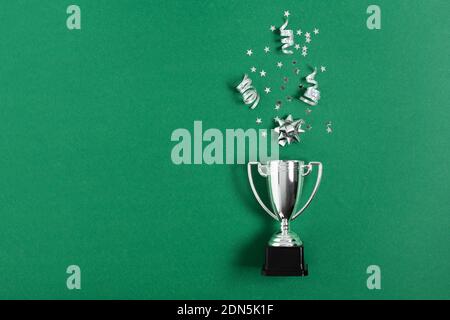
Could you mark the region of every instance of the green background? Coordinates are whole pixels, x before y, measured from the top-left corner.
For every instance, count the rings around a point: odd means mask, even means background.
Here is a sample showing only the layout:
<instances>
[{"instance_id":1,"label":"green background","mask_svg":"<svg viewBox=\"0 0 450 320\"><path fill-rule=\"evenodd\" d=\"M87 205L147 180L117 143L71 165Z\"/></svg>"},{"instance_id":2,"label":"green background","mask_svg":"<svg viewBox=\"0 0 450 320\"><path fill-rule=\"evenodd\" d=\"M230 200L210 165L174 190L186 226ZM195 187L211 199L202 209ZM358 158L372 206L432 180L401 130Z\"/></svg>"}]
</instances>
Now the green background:
<instances>
[{"instance_id":1,"label":"green background","mask_svg":"<svg viewBox=\"0 0 450 320\"><path fill-rule=\"evenodd\" d=\"M3 1L0 7L0 247L0 298L153 298L223 299L450 298L449 203L449 58L449 1L255 1L160 1L76 0L82 11L82 30L69 31L66 27L66 9L70 1ZM193 129L193 120L203 120L203 128L252 128L258 115L263 121L261 128L273 128L272 117L290 114L307 119L312 126L301 143L281 149L281 158L323 161L325 178L311 207L292 226L304 241L311 276L304 278L268 278L260 275L265 243L278 227L253 199L243 165L174 165L171 160L171 132L177 128ZM290 27L310 31L317 26L321 33L313 38L307 59L295 53L304 77L307 65L327 67L327 72L317 74L323 99L308 117L299 101L284 105L277 114L272 103L281 94L278 87L286 69L294 89L297 79L287 66L294 57L283 57L275 49L277 43L268 26L283 24L283 10L291 10ZM253 77L258 88L269 83L273 90L254 111L241 104L232 88L252 65L266 68L268 78ZM73 263L82 269L82 290L69 291L66 287L66 268ZM382 290L368 291L366 268L373 264L382 267ZM377 3L382 9L382 30L368 30L366 8ZM281 59L287 65L283 71L276 70L275 63ZM334 133L325 133L325 122L332 121ZM268 44L274 50L268 56L261 50ZM255 53L250 59L244 52L251 47Z\"/></svg>"}]
</instances>

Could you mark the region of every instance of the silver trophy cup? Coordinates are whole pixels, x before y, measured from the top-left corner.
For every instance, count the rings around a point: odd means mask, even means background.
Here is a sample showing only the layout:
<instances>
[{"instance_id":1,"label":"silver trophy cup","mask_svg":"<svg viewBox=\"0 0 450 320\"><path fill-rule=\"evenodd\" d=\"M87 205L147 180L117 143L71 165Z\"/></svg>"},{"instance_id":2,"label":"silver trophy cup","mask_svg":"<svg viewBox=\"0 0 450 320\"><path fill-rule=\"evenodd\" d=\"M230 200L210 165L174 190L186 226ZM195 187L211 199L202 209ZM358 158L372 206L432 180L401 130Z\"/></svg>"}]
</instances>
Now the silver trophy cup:
<instances>
[{"instance_id":1,"label":"silver trophy cup","mask_svg":"<svg viewBox=\"0 0 450 320\"><path fill-rule=\"evenodd\" d=\"M281 223L281 227L279 231L273 235L268 244L269 248L294 248L301 249L301 251L295 251L294 254L300 255L301 264L303 263L303 244L298 235L289 229L290 222L297 218L310 204L316 193L320 184L322 176L322 164L319 162L310 162L306 165L303 161L291 160L276 160L262 164L258 162L252 162L248 163L248 177L250 185L256 199L261 206L268 214ZM291 250L269 249L266 253L266 268L270 269L270 265L275 265L275 270L274 275L297 275L288 272L292 268L297 269L289 261L284 265L267 261L276 257L280 257L280 252L290 252ZM268 192L272 210L267 207L261 199L253 181L252 170L252 165L257 165L258 173L267 179ZM299 209L299 202L302 190L304 177L308 176L312 172L313 166L317 166L317 177L315 185L311 194L305 204ZM290 257L283 257L284 254L277 260L290 260ZM298 275L306 275L306 273L302 272ZM304 268L300 264L299 268ZM269 270L266 274L271 274Z\"/></svg>"}]
</instances>

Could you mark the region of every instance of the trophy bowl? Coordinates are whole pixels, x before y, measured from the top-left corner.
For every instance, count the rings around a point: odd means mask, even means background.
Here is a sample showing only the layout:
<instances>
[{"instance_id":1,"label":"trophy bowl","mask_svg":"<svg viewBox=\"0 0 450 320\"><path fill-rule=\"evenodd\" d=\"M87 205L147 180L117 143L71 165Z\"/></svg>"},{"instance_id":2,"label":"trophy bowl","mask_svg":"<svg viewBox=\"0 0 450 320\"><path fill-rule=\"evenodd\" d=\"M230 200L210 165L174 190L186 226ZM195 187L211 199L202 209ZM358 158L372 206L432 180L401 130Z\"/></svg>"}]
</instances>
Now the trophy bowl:
<instances>
[{"instance_id":1,"label":"trophy bowl","mask_svg":"<svg viewBox=\"0 0 450 320\"><path fill-rule=\"evenodd\" d=\"M257 201L268 214L281 223L280 230L274 234L268 243L266 251L266 262L262 272L267 275L307 275L307 268L303 260L303 244L298 235L290 230L290 222L297 218L310 204L316 193L320 184L322 175L322 164L319 162L310 162L306 165L304 161L296 160L273 160L263 164L259 162L252 162L248 163L248 176L251 188ZM252 165L257 165L258 172L262 177L266 178L268 194L270 201L271 210L267 207L261 199L253 181L252 170ZM317 166L317 177L315 185L310 196L303 206L297 211L299 204L303 186L304 178L312 172L313 166Z\"/></svg>"}]
</instances>

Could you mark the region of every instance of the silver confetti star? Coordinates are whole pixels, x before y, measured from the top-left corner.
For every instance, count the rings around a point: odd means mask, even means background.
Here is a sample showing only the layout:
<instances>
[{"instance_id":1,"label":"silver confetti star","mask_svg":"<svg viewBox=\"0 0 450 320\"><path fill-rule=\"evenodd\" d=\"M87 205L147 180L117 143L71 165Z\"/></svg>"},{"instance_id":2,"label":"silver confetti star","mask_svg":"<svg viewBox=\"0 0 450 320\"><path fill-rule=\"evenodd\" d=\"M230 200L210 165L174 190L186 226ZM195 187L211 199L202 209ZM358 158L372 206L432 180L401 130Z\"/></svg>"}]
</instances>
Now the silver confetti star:
<instances>
[{"instance_id":1,"label":"silver confetti star","mask_svg":"<svg viewBox=\"0 0 450 320\"><path fill-rule=\"evenodd\" d=\"M265 138L267 136L267 132L265 130L261 132L261 136Z\"/></svg>"},{"instance_id":2,"label":"silver confetti star","mask_svg":"<svg viewBox=\"0 0 450 320\"><path fill-rule=\"evenodd\" d=\"M288 11L284 11L284 15L286 18L290 16L290 12Z\"/></svg>"},{"instance_id":3,"label":"silver confetti star","mask_svg":"<svg viewBox=\"0 0 450 320\"><path fill-rule=\"evenodd\" d=\"M326 124L326 128L327 126L326 130L328 134L331 134L333 131L332 126L331 128L332 124L331 121L328 121Z\"/></svg>"},{"instance_id":4,"label":"silver confetti star","mask_svg":"<svg viewBox=\"0 0 450 320\"><path fill-rule=\"evenodd\" d=\"M289 115L283 120L278 117L277 116L274 120L278 123L278 127L274 129L278 134L278 141L281 146L285 146L286 144L290 144L296 141L300 141L300 134L306 132L300 126L305 122L301 119L297 120L293 120L292 115Z\"/></svg>"},{"instance_id":5,"label":"silver confetti star","mask_svg":"<svg viewBox=\"0 0 450 320\"><path fill-rule=\"evenodd\" d=\"M319 34L319 29L315 28L313 32L314 32L315 35Z\"/></svg>"},{"instance_id":6,"label":"silver confetti star","mask_svg":"<svg viewBox=\"0 0 450 320\"><path fill-rule=\"evenodd\" d=\"M266 75L266 73L263 69L260 73L261 78L262 77L265 77Z\"/></svg>"},{"instance_id":7,"label":"silver confetti star","mask_svg":"<svg viewBox=\"0 0 450 320\"><path fill-rule=\"evenodd\" d=\"M320 66L321 72L326 72L326 67L325 66L321 66L321 68Z\"/></svg>"},{"instance_id":8,"label":"silver confetti star","mask_svg":"<svg viewBox=\"0 0 450 320\"><path fill-rule=\"evenodd\" d=\"M256 70L256 66L255 68L254 66L250 68L251 72L254 73L255 73L257 69Z\"/></svg>"},{"instance_id":9,"label":"silver confetti star","mask_svg":"<svg viewBox=\"0 0 450 320\"><path fill-rule=\"evenodd\" d=\"M299 37L300 36L302 35L302 31L300 29L296 31L296 33Z\"/></svg>"},{"instance_id":10,"label":"silver confetti star","mask_svg":"<svg viewBox=\"0 0 450 320\"><path fill-rule=\"evenodd\" d=\"M246 55L251 56L253 55L253 51L250 49L249 48L246 52Z\"/></svg>"},{"instance_id":11,"label":"silver confetti star","mask_svg":"<svg viewBox=\"0 0 450 320\"><path fill-rule=\"evenodd\" d=\"M282 102L281 101L277 101L275 105L275 110L279 110L281 108Z\"/></svg>"},{"instance_id":12,"label":"silver confetti star","mask_svg":"<svg viewBox=\"0 0 450 320\"><path fill-rule=\"evenodd\" d=\"M282 62L278 62L277 65L278 68L282 68L283 67L283 63Z\"/></svg>"},{"instance_id":13,"label":"silver confetti star","mask_svg":"<svg viewBox=\"0 0 450 320\"><path fill-rule=\"evenodd\" d=\"M264 49L265 53L266 53L270 52L270 48L266 46Z\"/></svg>"},{"instance_id":14,"label":"silver confetti star","mask_svg":"<svg viewBox=\"0 0 450 320\"><path fill-rule=\"evenodd\" d=\"M261 118L257 118L256 120L256 124L261 124L262 123L262 119Z\"/></svg>"},{"instance_id":15,"label":"silver confetti star","mask_svg":"<svg viewBox=\"0 0 450 320\"><path fill-rule=\"evenodd\" d=\"M305 33L305 38L310 38L311 36L312 35L308 32Z\"/></svg>"},{"instance_id":16,"label":"silver confetti star","mask_svg":"<svg viewBox=\"0 0 450 320\"><path fill-rule=\"evenodd\" d=\"M270 27L270 31L274 32L276 29L276 27L272 25Z\"/></svg>"},{"instance_id":17,"label":"silver confetti star","mask_svg":"<svg viewBox=\"0 0 450 320\"><path fill-rule=\"evenodd\" d=\"M271 92L271 88L267 87L264 89L264 90L266 94L270 93Z\"/></svg>"},{"instance_id":18,"label":"silver confetti star","mask_svg":"<svg viewBox=\"0 0 450 320\"><path fill-rule=\"evenodd\" d=\"M297 50L299 50L301 46L299 45L301 44L295 44L294 48Z\"/></svg>"},{"instance_id":19,"label":"silver confetti star","mask_svg":"<svg viewBox=\"0 0 450 320\"><path fill-rule=\"evenodd\" d=\"M305 41L306 43L310 43L311 41L311 39L310 38L306 38Z\"/></svg>"}]
</instances>

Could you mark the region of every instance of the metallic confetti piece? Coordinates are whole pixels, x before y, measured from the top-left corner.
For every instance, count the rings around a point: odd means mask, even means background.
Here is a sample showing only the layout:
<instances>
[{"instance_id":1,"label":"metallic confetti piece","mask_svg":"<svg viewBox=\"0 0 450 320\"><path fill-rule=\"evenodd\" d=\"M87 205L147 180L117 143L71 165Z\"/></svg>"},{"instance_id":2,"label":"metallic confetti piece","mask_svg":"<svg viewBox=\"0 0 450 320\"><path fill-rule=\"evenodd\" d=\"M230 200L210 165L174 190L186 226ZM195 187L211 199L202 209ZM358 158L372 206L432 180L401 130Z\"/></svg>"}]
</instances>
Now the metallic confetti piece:
<instances>
[{"instance_id":1,"label":"metallic confetti piece","mask_svg":"<svg viewBox=\"0 0 450 320\"><path fill-rule=\"evenodd\" d=\"M331 121L328 121L326 124L326 130L328 134L331 134L333 132L332 125Z\"/></svg>"},{"instance_id":2,"label":"metallic confetti piece","mask_svg":"<svg viewBox=\"0 0 450 320\"><path fill-rule=\"evenodd\" d=\"M302 97L300 97L300 100L312 106L316 106L317 105L319 100L320 100L320 92L318 89L318 82L314 79L316 74L317 74L317 69L315 68L313 72L306 77L307 84L308 83L313 85L309 87L308 87Z\"/></svg>"},{"instance_id":3,"label":"metallic confetti piece","mask_svg":"<svg viewBox=\"0 0 450 320\"><path fill-rule=\"evenodd\" d=\"M281 146L285 146L286 144L290 144L295 141L300 141L300 134L305 132L301 127L304 122L302 119L297 120L293 120L292 115L289 115L283 120L278 117L274 119L278 124L278 128L277 126L274 130L278 135L278 141Z\"/></svg>"},{"instance_id":4,"label":"metallic confetti piece","mask_svg":"<svg viewBox=\"0 0 450 320\"><path fill-rule=\"evenodd\" d=\"M260 100L260 97L256 90L252 85L252 81L248 76L246 73L242 81L236 88L242 96L243 100L245 104L250 106L251 110L252 109L256 108Z\"/></svg>"},{"instance_id":5,"label":"metallic confetti piece","mask_svg":"<svg viewBox=\"0 0 450 320\"><path fill-rule=\"evenodd\" d=\"M294 35L293 30L288 30L284 29L286 28L288 24L288 20L286 19L285 23L280 27L280 31L282 47L282 52L285 54L293 54L293 51L288 49L289 48L294 45Z\"/></svg>"}]
</instances>

